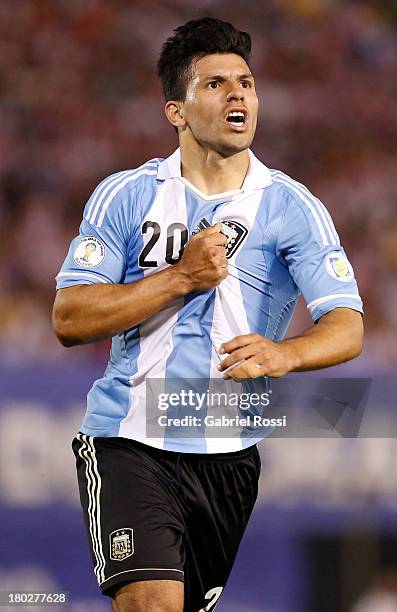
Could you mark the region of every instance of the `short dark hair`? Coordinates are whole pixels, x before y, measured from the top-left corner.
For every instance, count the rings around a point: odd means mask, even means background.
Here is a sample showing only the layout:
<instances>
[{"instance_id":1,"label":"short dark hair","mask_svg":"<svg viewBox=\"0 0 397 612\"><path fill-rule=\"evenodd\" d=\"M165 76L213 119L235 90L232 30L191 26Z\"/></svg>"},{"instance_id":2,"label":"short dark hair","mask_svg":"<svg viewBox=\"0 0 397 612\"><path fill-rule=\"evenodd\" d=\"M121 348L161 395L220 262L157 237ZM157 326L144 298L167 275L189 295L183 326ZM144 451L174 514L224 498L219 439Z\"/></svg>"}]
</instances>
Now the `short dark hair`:
<instances>
[{"instance_id":1,"label":"short dark hair","mask_svg":"<svg viewBox=\"0 0 397 612\"><path fill-rule=\"evenodd\" d=\"M158 75L161 80L166 101L171 100L185 101L187 86L191 73L191 67L192 61L210 54L219 54L234 53L241 56L249 65L251 49L251 38L249 34L238 30L230 23L215 18L206 17L190 21L174 30L174 35L168 38L162 47L162 51L157 65Z\"/></svg>"}]
</instances>

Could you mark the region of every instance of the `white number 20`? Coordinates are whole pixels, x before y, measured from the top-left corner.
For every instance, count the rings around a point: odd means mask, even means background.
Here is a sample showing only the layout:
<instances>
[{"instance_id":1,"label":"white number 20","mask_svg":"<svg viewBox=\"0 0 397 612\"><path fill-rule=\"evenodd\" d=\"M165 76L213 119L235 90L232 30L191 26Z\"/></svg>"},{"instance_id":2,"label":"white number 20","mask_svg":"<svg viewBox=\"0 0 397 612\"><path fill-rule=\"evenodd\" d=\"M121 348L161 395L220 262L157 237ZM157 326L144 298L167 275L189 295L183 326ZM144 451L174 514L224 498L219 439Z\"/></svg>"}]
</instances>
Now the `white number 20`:
<instances>
[{"instance_id":1,"label":"white number 20","mask_svg":"<svg viewBox=\"0 0 397 612\"><path fill-rule=\"evenodd\" d=\"M211 610L213 610L217 602L220 597L223 590L223 587L214 587L207 592L205 596L205 600L210 599L210 600L207 605L203 608L198 611L200 612L208 612Z\"/></svg>"}]
</instances>

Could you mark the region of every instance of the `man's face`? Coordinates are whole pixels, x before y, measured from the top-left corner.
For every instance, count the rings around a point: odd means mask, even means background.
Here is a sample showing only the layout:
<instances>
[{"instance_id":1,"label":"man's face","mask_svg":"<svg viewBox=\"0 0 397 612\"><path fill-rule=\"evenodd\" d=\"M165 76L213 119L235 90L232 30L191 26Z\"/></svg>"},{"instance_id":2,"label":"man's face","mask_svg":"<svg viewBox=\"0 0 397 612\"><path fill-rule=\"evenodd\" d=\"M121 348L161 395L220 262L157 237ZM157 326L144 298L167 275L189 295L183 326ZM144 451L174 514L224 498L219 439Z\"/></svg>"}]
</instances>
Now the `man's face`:
<instances>
[{"instance_id":1,"label":"man's face","mask_svg":"<svg viewBox=\"0 0 397 612\"><path fill-rule=\"evenodd\" d=\"M181 107L181 111L186 124L185 128L198 143L206 148L214 150L224 156L232 155L248 148L251 144L255 133L257 120L258 104L254 81L249 68L243 58L235 54L210 54L192 63L193 72L187 88L186 98Z\"/></svg>"}]
</instances>

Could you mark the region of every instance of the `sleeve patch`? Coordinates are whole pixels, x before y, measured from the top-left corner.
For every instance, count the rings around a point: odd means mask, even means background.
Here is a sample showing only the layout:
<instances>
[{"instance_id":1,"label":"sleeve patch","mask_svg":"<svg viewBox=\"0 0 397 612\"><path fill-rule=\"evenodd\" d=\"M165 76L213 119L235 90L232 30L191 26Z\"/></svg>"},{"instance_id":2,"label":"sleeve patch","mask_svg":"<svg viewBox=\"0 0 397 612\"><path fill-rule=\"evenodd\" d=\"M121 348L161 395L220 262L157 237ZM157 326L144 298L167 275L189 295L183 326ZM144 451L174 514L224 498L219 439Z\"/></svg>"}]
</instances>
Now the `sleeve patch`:
<instances>
[{"instance_id":1,"label":"sleeve patch","mask_svg":"<svg viewBox=\"0 0 397 612\"><path fill-rule=\"evenodd\" d=\"M327 255L326 262L326 269L329 275L334 278L340 281L345 282L349 282L354 278L354 274L353 269L350 263L345 255L339 251L333 251Z\"/></svg>"},{"instance_id":2,"label":"sleeve patch","mask_svg":"<svg viewBox=\"0 0 397 612\"><path fill-rule=\"evenodd\" d=\"M105 257L105 244L99 239L90 235L89 237L85 237L80 240L78 245L75 250L73 257L74 261L78 266L86 268L92 268L101 264Z\"/></svg>"}]
</instances>

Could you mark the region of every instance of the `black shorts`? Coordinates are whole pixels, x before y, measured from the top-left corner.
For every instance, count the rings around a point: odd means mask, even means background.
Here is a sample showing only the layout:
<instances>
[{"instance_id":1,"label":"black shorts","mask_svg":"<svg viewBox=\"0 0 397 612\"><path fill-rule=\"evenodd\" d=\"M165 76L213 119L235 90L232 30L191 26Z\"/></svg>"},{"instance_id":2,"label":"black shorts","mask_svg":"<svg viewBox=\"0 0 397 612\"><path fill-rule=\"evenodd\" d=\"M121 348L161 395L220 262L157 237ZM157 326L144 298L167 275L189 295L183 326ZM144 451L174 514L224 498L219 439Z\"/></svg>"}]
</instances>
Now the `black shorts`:
<instances>
[{"instance_id":1,"label":"black shorts","mask_svg":"<svg viewBox=\"0 0 397 612\"><path fill-rule=\"evenodd\" d=\"M80 494L95 573L102 592L107 595L113 595L115 588L132 581L163 579L185 581L185 612L196 612L207 605L210 611L219 597L230 573L239 545L257 496L260 461L256 446L233 453L202 455L161 450L124 438L99 438L78 434L72 443L76 458Z\"/></svg>"}]
</instances>

